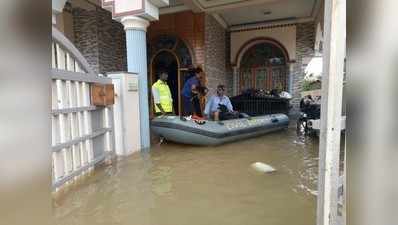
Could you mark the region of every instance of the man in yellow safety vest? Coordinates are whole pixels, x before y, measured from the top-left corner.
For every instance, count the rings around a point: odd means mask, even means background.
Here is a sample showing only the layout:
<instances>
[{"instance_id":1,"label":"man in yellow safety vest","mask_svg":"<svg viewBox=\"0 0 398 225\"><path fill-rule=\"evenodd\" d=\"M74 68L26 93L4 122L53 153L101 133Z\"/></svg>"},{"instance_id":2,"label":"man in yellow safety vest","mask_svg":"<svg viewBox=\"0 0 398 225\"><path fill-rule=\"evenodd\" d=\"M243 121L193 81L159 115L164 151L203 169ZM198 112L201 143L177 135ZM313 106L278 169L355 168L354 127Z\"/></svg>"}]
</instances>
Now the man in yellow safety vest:
<instances>
[{"instance_id":1,"label":"man in yellow safety vest","mask_svg":"<svg viewBox=\"0 0 398 225\"><path fill-rule=\"evenodd\" d=\"M174 114L173 103L173 101L170 89L167 83L168 75L166 72L161 72L158 80L152 86L152 93L154 101L155 109L155 115L157 116L169 114Z\"/></svg>"}]
</instances>

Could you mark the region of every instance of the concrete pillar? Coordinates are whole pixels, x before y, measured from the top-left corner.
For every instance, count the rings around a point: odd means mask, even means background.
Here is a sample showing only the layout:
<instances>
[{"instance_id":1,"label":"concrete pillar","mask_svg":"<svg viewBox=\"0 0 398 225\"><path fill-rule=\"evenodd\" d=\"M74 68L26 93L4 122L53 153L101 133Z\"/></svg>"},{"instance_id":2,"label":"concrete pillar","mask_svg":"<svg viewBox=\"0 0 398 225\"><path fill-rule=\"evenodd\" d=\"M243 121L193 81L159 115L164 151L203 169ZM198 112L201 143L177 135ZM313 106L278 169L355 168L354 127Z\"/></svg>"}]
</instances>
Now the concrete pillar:
<instances>
[{"instance_id":1,"label":"concrete pillar","mask_svg":"<svg viewBox=\"0 0 398 225\"><path fill-rule=\"evenodd\" d=\"M134 16L128 16L121 18L121 22L124 26L126 33L127 62L128 72L137 73L138 75L140 118L141 148L149 148L150 146L149 112L148 94L147 67L147 60L146 29L149 25L149 22L147 20Z\"/></svg>"},{"instance_id":2,"label":"concrete pillar","mask_svg":"<svg viewBox=\"0 0 398 225\"><path fill-rule=\"evenodd\" d=\"M294 63L289 63L287 67L288 67L288 87L287 91L293 96L293 85L294 69Z\"/></svg>"},{"instance_id":3,"label":"concrete pillar","mask_svg":"<svg viewBox=\"0 0 398 225\"><path fill-rule=\"evenodd\" d=\"M321 125L319 143L319 162L317 212L317 225L335 225L339 224L337 208L338 208L338 199L340 147L342 112L342 100L344 69L346 25L346 0L326 0L325 5L324 28L325 34L322 81Z\"/></svg>"},{"instance_id":4,"label":"concrete pillar","mask_svg":"<svg viewBox=\"0 0 398 225\"><path fill-rule=\"evenodd\" d=\"M238 94L239 90L239 71L238 67L234 66L236 67L233 67L233 94L234 96Z\"/></svg>"}]
</instances>

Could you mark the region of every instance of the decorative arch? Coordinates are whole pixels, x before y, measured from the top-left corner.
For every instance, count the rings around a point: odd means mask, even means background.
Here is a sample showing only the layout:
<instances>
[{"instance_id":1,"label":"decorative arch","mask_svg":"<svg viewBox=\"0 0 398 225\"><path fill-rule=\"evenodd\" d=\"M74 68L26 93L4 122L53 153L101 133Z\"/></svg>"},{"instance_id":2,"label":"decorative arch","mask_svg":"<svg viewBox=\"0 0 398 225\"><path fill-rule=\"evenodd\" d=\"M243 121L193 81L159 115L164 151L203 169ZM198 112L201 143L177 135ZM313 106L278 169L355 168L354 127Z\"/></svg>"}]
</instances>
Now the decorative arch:
<instances>
[{"instance_id":1,"label":"decorative arch","mask_svg":"<svg viewBox=\"0 0 398 225\"><path fill-rule=\"evenodd\" d=\"M289 86L288 77L288 64L290 61L289 55L285 47L280 43L274 39L261 37L263 38L256 38L248 41L240 48L236 56L236 63L238 75L238 88L240 92L250 89L255 89L265 91L270 91L275 89L281 91L287 91Z\"/></svg>"},{"instance_id":2,"label":"decorative arch","mask_svg":"<svg viewBox=\"0 0 398 225\"><path fill-rule=\"evenodd\" d=\"M161 34L153 38L148 42L149 46L148 47L148 55L149 59L148 62L151 62L154 57L161 51L167 51L172 52L176 55L179 60L181 68L187 68L193 65L195 61L193 51L190 45L184 39L180 38L175 35L165 34Z\"/></svg>"},{"instance_id":3,"label":"decorative arch","mask_svg":"<svg viewBox=\"0 0 398 225\"><path fill-rule=\"evenodd\" d=\"M165 34L161 34L152 39L148 43L148 54L149 80L149 84L152 85L156 80L157 71L159 70L157 62L161 61L162 54L167 53L175 58L177 66L177 70L176 72L173 66L169 73L169 81L168 81L173 97L173 102L179 104L175 106L175 113L182 113L181 96L181 91L184 83L189 76L188 70L194 63L194 55L192 50L187 43L187 42L178 37L174 35ZM151 115L153 115L153 104L151 104ZM151 102L153 100L151 97ZM148 94L151 96L151 93Z\"/></svg>"},{"instance_id":4,"label":"decorative arch","mask_svg":"<svg viewBox=\"0 0 398 225\"><path fill-rule=\"evenodd\" d=\"M280 48L283 53L286 60L286 62L290 62L291 60L287 50L284 46L283 44L282 44L278 41L272 38L266 37L256 37L258 38L254 38L244 43L239 49L235 57L235 65L239 68L240 68L241 60L244 55L245 55L246 51L250 49L252 47L258 44L265 43L269 43L279 48Z\"/></svg>"}]
</instances>

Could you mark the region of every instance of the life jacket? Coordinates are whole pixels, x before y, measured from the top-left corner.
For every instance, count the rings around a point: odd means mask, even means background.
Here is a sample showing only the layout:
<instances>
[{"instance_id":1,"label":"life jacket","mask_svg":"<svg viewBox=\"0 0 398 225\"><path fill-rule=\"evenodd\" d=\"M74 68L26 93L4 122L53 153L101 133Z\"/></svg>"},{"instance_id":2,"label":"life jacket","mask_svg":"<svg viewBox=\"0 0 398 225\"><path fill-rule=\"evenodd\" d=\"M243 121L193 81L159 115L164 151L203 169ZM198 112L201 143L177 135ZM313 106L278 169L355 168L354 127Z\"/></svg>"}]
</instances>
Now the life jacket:
<instances>
[{"instance_id":1,"label":"life jacket","mask_svg":"<svg viewBox=\"0 0 398 225\"><path fill-rule=\"evenodd\" d=\"M162 107L165 112L171 112L173 111L172 96L169 87L166 82L160 80L160 79L155 83L153 84L153 88L154 87L159 91L159 95L160 103ZM156 113L161 112L155 103L155 111L158 112Z\"/></svg>"}]
</instances>

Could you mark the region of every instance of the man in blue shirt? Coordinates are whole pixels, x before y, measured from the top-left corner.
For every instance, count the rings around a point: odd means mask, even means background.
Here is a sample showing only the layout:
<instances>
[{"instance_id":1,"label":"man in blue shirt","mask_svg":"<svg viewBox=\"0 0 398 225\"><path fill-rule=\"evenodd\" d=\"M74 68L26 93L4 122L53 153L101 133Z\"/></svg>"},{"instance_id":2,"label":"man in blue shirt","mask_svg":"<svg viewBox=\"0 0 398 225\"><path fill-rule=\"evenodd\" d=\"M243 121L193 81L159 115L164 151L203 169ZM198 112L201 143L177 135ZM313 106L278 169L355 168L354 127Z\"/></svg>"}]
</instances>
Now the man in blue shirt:
<instances>
[{"instance_id":1,"label":"man in blue shirt","mask_svg":"<svg viewBox=\"0 0 398 225\"><path fill-rule=\"evenodd\" d=\"M196 89L200 84L199 80L201 75L202 69L198 68L193 71L195 75L188 79L184 84L182 91L183 111L185 116L192 115L194 111L192 100L192 98Z\"/></svg>"},{"instance_id":2,"label":"man in blue shirt","mask_svg":"<svg viewBox=\"0 0 398 225\"><path fill-rule=\"evenodd\" d=\"M224 114L232 113L234 112L233 107L229 98L225 95L224 94L225 89L224 85L218 85L217 88L217 94L212 96L207 103L204 112L206 118L211 118L215 120L216 121L225 119L224 118Z\"/></svg>"}]
</instances>

